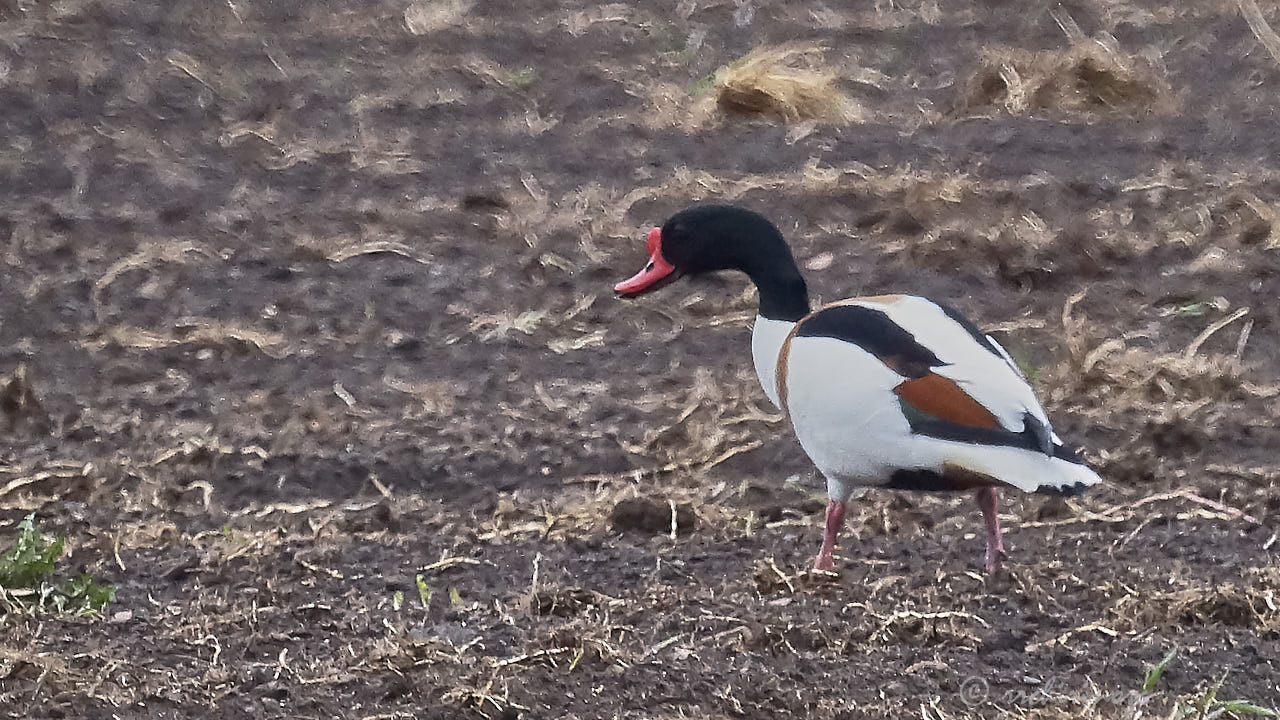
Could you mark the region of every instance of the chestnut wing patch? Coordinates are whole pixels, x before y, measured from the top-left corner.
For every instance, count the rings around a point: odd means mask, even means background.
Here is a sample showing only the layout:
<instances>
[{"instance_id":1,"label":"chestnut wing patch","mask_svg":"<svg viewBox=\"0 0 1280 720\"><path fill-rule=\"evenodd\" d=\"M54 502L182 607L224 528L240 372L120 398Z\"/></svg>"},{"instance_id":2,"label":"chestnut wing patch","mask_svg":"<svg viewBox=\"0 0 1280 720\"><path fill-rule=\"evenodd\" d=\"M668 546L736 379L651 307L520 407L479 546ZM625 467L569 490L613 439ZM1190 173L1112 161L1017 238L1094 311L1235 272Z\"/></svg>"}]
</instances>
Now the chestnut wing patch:
<instances>
[{"instance_id":1,"label":"chestnut wing patch","mask_svg":"<svg viewBox=\"0 0 1280 720\"><path fill-rule=\"evenodd\" d=\"M962 389L955 381L934 373L930 373L922 377L906 380L893 389L902 402L919 412L939 419L966 426L985 428L1001 428L998 420L991 412Z\"/></svg>"},{"instance_id":2,"label":"chestnut wing patch","mask_svg":"<svg viewBox=\"0 0 1280 720\"><path fill-rule=\"evenodd\" d=\"M1023 413L1024 429L1018 432L1005 429L990 411L974 399L952 380L935 374L921 378L906 380L895 388L903 414L913 433L940 439L986 445L1014 447L1054 455L1054 448L1049 441L1048 429L1032 413Z\"/></svg>"}]
</instances>

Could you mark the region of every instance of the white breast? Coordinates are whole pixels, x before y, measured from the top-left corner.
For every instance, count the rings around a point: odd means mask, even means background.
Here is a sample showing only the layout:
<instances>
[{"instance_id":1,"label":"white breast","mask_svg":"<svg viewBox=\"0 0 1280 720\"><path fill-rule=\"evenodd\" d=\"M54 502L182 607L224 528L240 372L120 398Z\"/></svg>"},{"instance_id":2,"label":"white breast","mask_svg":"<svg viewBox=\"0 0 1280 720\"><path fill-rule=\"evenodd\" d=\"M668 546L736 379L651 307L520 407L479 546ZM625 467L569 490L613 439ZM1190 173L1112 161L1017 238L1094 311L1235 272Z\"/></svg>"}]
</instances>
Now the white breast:
<instances>
[{"instance_id":1,"label":"white breast","mask_svg":"<svg viewBox=\"0 0 1280 720\"><path fill-rule=\"evenodd\" d=\"M762 387L769 398L775 405L781 407L777 385L776 372L780 349L796 323L787 321L770 319L758 315L753 328L752 343L753 362Z\"/></svg>"}]
</instances>

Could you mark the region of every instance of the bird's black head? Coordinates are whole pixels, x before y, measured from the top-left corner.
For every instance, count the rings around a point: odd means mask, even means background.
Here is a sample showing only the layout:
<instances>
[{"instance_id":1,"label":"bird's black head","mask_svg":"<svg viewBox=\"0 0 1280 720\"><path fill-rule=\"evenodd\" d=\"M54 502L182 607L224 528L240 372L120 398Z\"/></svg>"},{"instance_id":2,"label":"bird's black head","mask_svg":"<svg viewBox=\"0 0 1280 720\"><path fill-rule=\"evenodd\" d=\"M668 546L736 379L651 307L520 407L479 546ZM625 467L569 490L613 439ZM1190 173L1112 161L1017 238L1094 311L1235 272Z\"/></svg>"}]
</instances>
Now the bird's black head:
<instances>
[{"instance_id":1,"label":"bird's black head","mask_svg":"<svg viewBox=\"0 0 1280 720\"><path fill-rule=\"evenodd\" d=\"M647 239L650 260L641 272L615 286L615 292L627 298L650 292L666 285L683 275L728 270L739 270L747 274L761 291L761 314L780 319L797 319L808 312L807 290L791 252L777 227L765 217L751 210L728 204L704 204L690 207L670 217L661 228L652 228Z\"/></svg>"}]
</instances>

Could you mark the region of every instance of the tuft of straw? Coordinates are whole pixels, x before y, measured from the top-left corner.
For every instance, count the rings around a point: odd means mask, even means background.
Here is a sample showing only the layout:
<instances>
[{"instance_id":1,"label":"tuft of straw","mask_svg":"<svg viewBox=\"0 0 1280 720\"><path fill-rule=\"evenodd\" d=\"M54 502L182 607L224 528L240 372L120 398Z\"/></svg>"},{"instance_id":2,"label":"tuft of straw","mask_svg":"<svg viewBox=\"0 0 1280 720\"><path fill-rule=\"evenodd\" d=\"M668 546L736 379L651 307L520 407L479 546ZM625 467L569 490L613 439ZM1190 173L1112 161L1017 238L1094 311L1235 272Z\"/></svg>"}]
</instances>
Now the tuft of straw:
<instances>
[{"instance_id":1,"label":"tuft of straw","mask_svg":"<svg viewBox=\"0 0 1280 720\"><path fill-rule=\"evenodd\" d=\"M724 110L745 114L761 114L788 123L811 121L830 123L845 123L858 120L862 114L858 105L836 86L837 74L821 65L822 47L787 45L760 49L717 71L715 78L717 104Z\"/></svg>"},{"instance_id":2,"label":"tuft of straw","mask_svg":"<svg viewBox=\"0 0 1280 720\"><path fill-rule=\"evenodd\" d=\"M1172 104L1172 90L1159 72L1144 59L1121 52L1112 42L1079 38L1063 49L1037 53L1009 48L990 50L964 86L954 108L957 114L968 114L994 107L1011 114L1066 114L1109 113L1138 114L1168 110Z\"/></svg>"},{"instance_id":3,"label":"tuft of straw","mask_svg":"<svg viewBox=\"0 0 1280 720\"><path fill-rule=\"evenodd\" d=\"M410 4L404 11L403 16L405 27L413 35L421 35L441 30L461 24L465 15L470 11L474 3L470 0L437 0L430 2L418 1Z\"/></svg>"}]
</instances>

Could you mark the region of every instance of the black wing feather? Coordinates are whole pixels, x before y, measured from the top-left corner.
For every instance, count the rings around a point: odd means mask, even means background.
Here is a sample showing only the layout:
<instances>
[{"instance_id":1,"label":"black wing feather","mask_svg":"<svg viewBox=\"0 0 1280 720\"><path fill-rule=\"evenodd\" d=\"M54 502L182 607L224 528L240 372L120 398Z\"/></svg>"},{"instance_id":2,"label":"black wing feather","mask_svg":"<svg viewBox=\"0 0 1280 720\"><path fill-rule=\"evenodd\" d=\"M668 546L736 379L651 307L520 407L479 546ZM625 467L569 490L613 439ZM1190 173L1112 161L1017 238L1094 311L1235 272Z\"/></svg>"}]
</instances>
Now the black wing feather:
<instances>
[{"instance_id":1,"label":"black wing feather","mask_svg":"<svg viewBox=\"0 0 1280 720\"><path fill-rule=\"evenodd\" d=\"M911 378L919 378L929 374L932 368L946 365L928 348L920 344L911 333L894 322L882 311L859 305L838 305L819 310L801 321L796 333L797 337L828 337L856 345L880 359L899 373Z\"/></svg>"}]
</instances>

